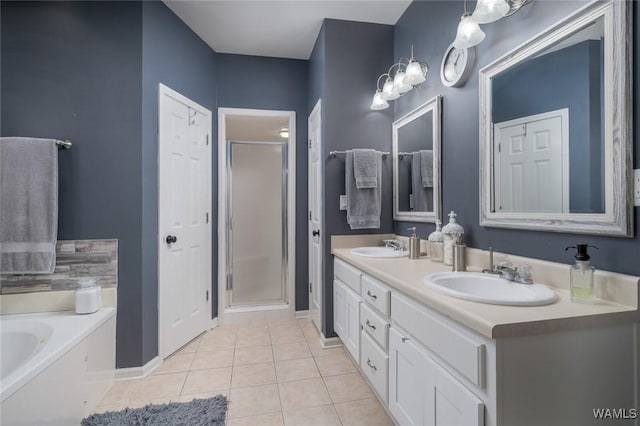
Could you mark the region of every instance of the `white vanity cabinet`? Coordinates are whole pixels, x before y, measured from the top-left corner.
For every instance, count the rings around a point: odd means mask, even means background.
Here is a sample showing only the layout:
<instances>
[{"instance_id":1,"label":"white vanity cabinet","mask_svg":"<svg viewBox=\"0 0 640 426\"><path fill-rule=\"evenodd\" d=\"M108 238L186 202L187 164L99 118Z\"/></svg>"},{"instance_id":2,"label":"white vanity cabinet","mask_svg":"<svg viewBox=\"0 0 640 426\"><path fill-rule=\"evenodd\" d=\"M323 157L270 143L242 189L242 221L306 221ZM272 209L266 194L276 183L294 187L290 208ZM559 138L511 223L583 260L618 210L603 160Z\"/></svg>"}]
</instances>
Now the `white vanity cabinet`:
<instances>
[{"instance_id":1,"label":"white vanity cabinet","mask_svg":"<svg viewBox=\"0 0 640 426\"><path fill-rule=\"evenodd\" d=\"M356 360L360 360L360 306L362 299L359 294L362 273L346 263L336 259L334 266L334 330L340 338L352 357Z\"/></svg>"}]
</instances>

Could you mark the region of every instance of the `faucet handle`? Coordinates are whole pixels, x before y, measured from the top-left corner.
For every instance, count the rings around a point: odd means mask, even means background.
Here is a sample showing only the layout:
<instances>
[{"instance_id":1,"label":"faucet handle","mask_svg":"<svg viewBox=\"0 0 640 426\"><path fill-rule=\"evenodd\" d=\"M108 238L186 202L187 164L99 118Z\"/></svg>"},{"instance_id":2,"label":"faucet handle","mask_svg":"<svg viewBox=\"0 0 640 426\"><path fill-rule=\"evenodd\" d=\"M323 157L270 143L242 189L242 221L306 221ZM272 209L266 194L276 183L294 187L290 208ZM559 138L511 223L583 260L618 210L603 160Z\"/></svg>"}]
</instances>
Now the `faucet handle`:
<instances>
[{"instance_id":1,"label":"faucet handle","mask_svg":"<svg viewBox=\"0 0 640 426\"><path fill-rule=\"evenodd\" d=\"M531 270L530 272L531 266L528 264L521 264L516 267L516 270L519 276L523 279L531 279Z\"/></svg>"}]
</instances>

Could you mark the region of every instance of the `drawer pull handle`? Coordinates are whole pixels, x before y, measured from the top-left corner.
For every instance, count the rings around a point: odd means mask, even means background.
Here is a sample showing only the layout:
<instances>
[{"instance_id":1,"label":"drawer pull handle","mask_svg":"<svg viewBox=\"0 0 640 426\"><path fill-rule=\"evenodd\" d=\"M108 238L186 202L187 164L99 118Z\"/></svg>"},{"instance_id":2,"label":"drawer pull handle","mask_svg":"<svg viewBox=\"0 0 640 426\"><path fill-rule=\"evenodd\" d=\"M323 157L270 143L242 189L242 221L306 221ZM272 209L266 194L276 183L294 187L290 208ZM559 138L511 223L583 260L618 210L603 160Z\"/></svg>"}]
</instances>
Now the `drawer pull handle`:
<instances>
[{"instance_id":1,"label":"drawer pull handle","mask_svg":"<svg viewBox=\"0 0 640 426\"><path fill-rule=\"evenodd\" d=\"M373 330L376 330L376 326L371 324L368 319L367 321L366 319L366 325Z\"/></svg>"},{"instance_id":2,"label":"drawer pull handle","mask_svg":"<svg viewBox=\"0 0 640 426\"><path fill-rule=\"evenodd\" d=\"M404 343L410 339L407 337L401 337L402 344L403 343Z\"/></svg>"},{"instance_id":3,"label":"drawer pull handle","mask_svg":"<svg viewBox=\"0 0 640 426\"><path fill-rule=\"evenodd\" d=\"M372 298L372 299L377 300L377 295L373 294L368 290L367 291L367 295Z\"/></svg>"},{"instance_id":4,"label":"drawer pull handle","mask_svg":"<svg viewBox=\"0 0 640 426\"><path fill-rule=\"evenodd\" d=\"M367 359L367 364L372 370L377 371L377 367L371 363L370 359Z\"/></svg>"}]
</instances>

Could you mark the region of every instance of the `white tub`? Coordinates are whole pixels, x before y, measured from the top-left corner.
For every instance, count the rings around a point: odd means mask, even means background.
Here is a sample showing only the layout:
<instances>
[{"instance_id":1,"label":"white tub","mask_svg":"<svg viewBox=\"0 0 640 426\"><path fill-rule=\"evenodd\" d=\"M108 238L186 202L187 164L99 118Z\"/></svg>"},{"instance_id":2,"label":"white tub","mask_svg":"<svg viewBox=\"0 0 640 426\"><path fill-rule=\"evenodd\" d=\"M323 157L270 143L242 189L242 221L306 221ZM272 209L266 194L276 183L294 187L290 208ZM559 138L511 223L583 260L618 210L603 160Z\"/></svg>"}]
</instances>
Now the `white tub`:
<instances>
[{"instance_id":1,"label":"white tub","mask_svg":"<svg viewBox=\"0 0 640 426\"><path fill-rule=\"evenodd\" d=\"M112 383L115 369L115 323L116 309L108 307L89 315L77 315L71 311L0 316L0 392L1 396L0 425L75 425L94 408Z\"/></svg>"}]
</instances>

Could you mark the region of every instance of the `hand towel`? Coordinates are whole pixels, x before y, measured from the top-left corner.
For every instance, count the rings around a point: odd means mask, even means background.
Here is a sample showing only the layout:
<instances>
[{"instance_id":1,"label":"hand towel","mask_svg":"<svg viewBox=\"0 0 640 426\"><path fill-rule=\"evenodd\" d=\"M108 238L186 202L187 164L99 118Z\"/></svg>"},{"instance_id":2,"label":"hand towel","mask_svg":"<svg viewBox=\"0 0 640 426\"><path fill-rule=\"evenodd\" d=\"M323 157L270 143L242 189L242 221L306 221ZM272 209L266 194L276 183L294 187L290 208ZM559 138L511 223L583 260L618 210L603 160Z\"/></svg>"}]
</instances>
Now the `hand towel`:
<instances>
[{"instance_id":1,"label":"hand towel","mask_svg":"<svg viewBox=\"0 0 640 426\"><path fill-rule=\"evenodd\" d=\"M426 188L433 188L433 150L419 150L421 162L421 170L422 185Z\"/></svg>"},{"instance_id":2,"label":"hand towel","mask_svg":"<svg viewBox=\"0 0 640 426\"><path fill-rule=\"evenodd\" d=\"M52 273L55 268L55 250L57 235L58 211L58 181L57 146L54 139L47 139L12 137L0 138L0 274L23 274Z\"/></svg>"},{"instance_id":3,"label":"hand towel","mask_svg":"<svg viewBox=\"0 0 640 426\"><path fill-rule=\"evenodd\" d=\"M422 157L419 151L412 154L411 182L413 197L413 210L417 212L425 212L432 211L433 200L432 199L432 189L424 187L422 176Z\"/></svg>"},{"instance_id":4,"label":"hand towel","mask_svg":"<svg viewBox=\"0 0 640 426\"><path fill-rule=\"evenodd\" d=\"M346 155L345 172L345 188L347 200L347 221L352 229L379 229L380 227L382 175L382 153L376 152L377 183L375 188L368 188L358 189L356 183L354 172L354 159L353 152L347 151Z\"/></svg>"},{"instance_id":5,"label":"hand towel","mask_svg":"<svg viewBox=\"0 0 640 426\"><path fill-rule=\"evenodd\" d=\"M355 181L358 189L369 188L376 188L378 184L377 154L375 150L367 149L353 149L353 160Z\"/></svg>"}]
</instances>

